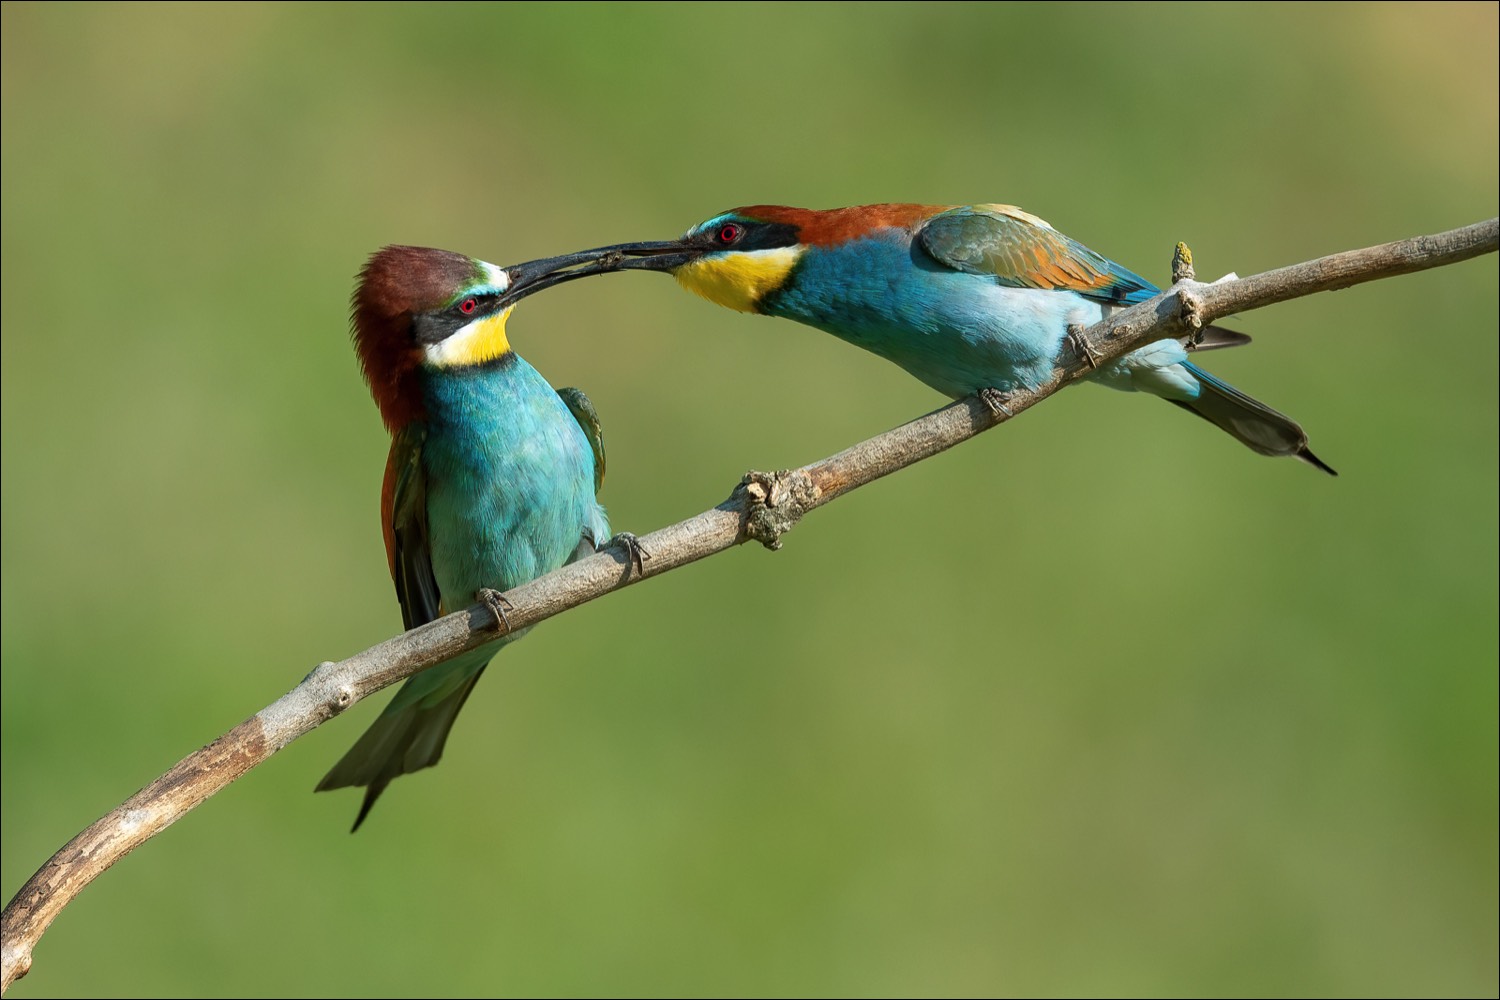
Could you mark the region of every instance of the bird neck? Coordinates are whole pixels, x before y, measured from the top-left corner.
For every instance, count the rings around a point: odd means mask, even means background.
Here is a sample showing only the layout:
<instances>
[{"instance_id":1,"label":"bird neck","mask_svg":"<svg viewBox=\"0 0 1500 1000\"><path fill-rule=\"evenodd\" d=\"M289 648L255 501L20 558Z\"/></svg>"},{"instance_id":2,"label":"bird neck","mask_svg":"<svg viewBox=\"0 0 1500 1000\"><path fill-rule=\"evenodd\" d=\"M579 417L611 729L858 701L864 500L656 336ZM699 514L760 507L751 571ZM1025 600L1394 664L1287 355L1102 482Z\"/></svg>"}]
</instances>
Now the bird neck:
<instances>
[{"instance_id":1,"label":"bird neck","mask_svg":"<svg viewBox=\"0 0 1500 1000\"><path fill-rule=\"evenodd\" d=\"M465 504L478 492L499 496L527 490L592 497L594 470L592 452L580 426L556 391L537 371L513 352L485 365L429 373L424 385L423 461L428 473L429 502Z\"/></svg>"},{"instance_id":2,"label":"bird neck","mask_svg":"<svg viewBox=\"0 0 1500 1000\"><path fill-rule=\"evenodd\" d=\"M908 286L914 283L909 235L894 229L886 229L830 247L808 246L790 280L759 301L760 313L799 321L841 335L867 326L887 324L914 290Z\"/></svg>"},{"instance_id":3,"label":"bird neck","mask_svg":"<svg viewBox=\"0 0 1500 1000\"><path fill-rule=\"evenodd\" d=\"M525 451L536 443L530 440L540 425L556 422L554 411L567 412L545 379L516 354L510 353L486 364L458 369L424 370L421 424L433 449L428 457L435 467L453 469L476 461L491 462L503 451Z\"/></svg>"}]
</instances>

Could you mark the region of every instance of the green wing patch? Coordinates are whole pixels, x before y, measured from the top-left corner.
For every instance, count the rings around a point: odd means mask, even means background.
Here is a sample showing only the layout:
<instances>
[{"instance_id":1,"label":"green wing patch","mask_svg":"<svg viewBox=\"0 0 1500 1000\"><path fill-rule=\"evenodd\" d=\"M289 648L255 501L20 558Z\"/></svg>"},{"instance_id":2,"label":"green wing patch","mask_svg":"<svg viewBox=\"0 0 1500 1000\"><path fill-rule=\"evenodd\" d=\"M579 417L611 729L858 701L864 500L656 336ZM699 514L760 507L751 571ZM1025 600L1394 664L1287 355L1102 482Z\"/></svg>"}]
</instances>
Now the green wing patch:
<instances>
[{"instance_id":1,"label":"green wing patch","mask_svg":"<svg viewBox=\"0 0 1500 1000\"><path fill-rule=\"evenodd\" d=\"M1149 282L1051 228L1043 221L1010 205L977 205L954 209L931 218L916 234L921 247L938 262L965 273L993 276L998 282L1011 287L1073 291L1097 301L1113 304L1141 301L1157 293Z\"/></svg>"},{"instance_id":2,"label":"green wing patch","mask_svg":"<svg viewBox=\"0 0 1500 1000\"><path fill-rule=\"evenodd\" d=\"M397 433L393 440L388 465L384 511L393 577L406 628L410 629L440 617L441 597L432 567L425 492L425 474L422 466L421 455L426 433L413 424Z\"/></svg>"},{"instance_id":3,"label":"green wing patch","mask_svg":"<svg viewBox=\"0 0 1500 1000\"><path fill-rule=\"evenodd\" d=\"M592 403L583 391L575 387L566 387L555 390L572 414L589 442L594 458L594 485L596 493L601 489L605 474L606 460L601 421Z\"/></svg>"}]
</instances>

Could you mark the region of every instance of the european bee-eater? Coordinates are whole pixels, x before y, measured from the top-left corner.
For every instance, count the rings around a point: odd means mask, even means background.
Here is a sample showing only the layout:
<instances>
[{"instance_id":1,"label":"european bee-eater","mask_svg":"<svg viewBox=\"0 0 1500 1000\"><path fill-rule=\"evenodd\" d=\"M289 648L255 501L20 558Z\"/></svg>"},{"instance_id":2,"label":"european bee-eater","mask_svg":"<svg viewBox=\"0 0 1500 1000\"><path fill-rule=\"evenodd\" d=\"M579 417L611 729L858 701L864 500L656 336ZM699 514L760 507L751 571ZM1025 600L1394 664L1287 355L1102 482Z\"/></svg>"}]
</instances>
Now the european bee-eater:
<instances>
[{"instance_id":1,"label":"european bee-eater","mask_svg":"<svg viewBox=\"0 0 1500 1000\"><path fill-rule=\"evenodd\" d=\"M604 510L595 498L605 470L599 422L585 395L576 389L556 390L511 349L505 328L511 308L501 297L559 268L594 259L587 253L507 269L438 249L390 246L373 255L361 272L352 303L352 335L364 375L392 439L381 499L384 541L405 627L411 629L496 592L532 580L602 546L611 538ZM353 829L357 829L385 787L396 777L437 763L454 720L486 665L500 648L525 632L520 630L410 678L369 729L321 781L317 790L363 785L367 790Z\"/></svg>"},{"instance_id":2,"label":"european bee-eater","mask_svg":"<svg viewBox=\"0 0 1500 1000\"><path fill-rule=\"evenodd\" d=\"M930 386L955 399L980 392L1003 406L1003 394L1038 385L1050 375L1073 329L1091 326L1116 308L1142 302L1160 293L1150 282L1062 234L1037 217L1007 205L936 206L912 204L880 204L822 211L767 205L739 208L708 219L675 241L617 245L601 264L548 277L543 285L612 269L669 270L684 287L715 303L739 311L790 318L813 326L894 362ZM1201 416L1260 454L1296 457L1330 474L1334 472L1308 449L1306 435L1297 423L1188 362L1185 347L1169 338L1155 342L1100 368L1090 379L1112 388L1153 393ZM1220 328L1208 328L1199 348L1232 346L1250 339ZM619 254L639 255L623 262Z\"/></svg>"}]
</instances>

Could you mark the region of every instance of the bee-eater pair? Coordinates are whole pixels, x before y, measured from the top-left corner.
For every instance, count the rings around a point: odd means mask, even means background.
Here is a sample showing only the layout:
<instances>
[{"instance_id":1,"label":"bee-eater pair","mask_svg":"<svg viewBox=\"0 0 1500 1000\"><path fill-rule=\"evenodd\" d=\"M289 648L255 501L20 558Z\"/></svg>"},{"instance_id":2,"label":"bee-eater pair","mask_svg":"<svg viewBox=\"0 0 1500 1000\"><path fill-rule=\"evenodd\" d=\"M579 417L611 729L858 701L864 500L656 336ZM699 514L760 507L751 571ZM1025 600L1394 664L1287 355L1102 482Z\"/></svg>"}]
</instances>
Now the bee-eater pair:
<instances>
[{"instance_id":1,"label":"bee-eater pair","mask_svg":"<svg viewBox=\"0 0 1500 1000\"><path fill-rule=\"evenodd\" d=\"M687 289L726 308L798 320L886 358L952 399L979 393L1001 406L1005 394L1042 383L1060 360L1071 332L1159 293L1151 283L1012 206L883 204L822 211L763 205L717 214L676 240L620 244L502 269L443 251L391 246L369 261L354 298L354 337L365 374L393 439L383 495L386 544L404 618L410 628L469 603L488 590L505 590L556 568L608 539L607 522L594 494L603 472L603 446L594 410L578 390L557 391L510 350L504 324L516 300L556 283L617 270L669 271ZM390 779L436 763L454 718L488 660L519 632L413 678L318 787L367 786L356 829ZM1190 364L1183 345L1170 339L1153 343L1100 368L1090 379L1112 388L1153 393L1201 416L1260 454L1296 457L1330 474L1296 422ZM1199 348L1241 345L1250 338L1211 326Z\"/></svg>"}]
</instances>

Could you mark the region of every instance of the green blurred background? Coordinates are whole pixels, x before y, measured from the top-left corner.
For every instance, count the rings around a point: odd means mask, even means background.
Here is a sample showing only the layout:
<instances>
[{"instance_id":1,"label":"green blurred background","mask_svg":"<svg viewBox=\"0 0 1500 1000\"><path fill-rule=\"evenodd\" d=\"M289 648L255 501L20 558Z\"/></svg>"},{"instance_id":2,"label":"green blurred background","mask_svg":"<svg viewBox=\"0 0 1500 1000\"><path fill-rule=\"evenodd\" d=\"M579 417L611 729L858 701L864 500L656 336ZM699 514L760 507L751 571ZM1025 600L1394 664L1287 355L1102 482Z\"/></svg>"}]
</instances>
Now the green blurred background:
<instances>
[{"instance_id":1,"label":"green blurred background","mask_svg":"<svg viewBox=\"0 0 1500 1000\"><path fill-rule=\"evenodd\" d=\"M1493 257L1261 310L1238 321L1257 345L1211 358L1213 370L1300 419L1340 478L1261 458L1156 401L1086 388L809 517L777 555L747 547L570 613L504 654L469 704L441 767L397 784L354 838L355 794L311 795L312 786L378 710L378 698L298 742L99 879L52 927L16 995L973 994L1494 994L1496 981L1497 265ZM320 659L347 656L399 630L376 517L386 439L345 337L352 274L384 242L430 243L505 263L613 241L668 237L716 211L745 202L1013 201L1145 275L1164 279L1174 241L1188 240L1205 275L1253 271L1493 216L1497 199L1496 5L1170 8L940 5L6 6L3 15L3 889L7 898L67 838L181 757L281 694ZM611 277L529 300L510 326L513 343L554 383L586 386L608 425L611 471L604 495L617 527L645 532L713 505L751 468L782 468L822 457L942 402L898 369L807 328L715 310L659 277Z\"/></svg>"}]
</instances>

